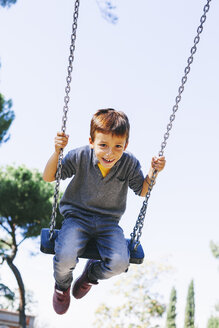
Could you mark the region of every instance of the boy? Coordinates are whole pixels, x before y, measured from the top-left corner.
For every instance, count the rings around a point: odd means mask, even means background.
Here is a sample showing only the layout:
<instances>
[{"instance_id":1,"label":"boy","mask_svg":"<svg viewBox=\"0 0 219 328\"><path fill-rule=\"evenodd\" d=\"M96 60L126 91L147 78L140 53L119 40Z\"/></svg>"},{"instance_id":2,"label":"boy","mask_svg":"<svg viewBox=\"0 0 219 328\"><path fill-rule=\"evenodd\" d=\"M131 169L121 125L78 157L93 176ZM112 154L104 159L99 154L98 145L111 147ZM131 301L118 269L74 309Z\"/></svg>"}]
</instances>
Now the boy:
<instances>
[{"instance_id":1,"label":"boy","mask_svg":"<svg viewBox=\"0 0 219 328\"><path fill-rule=\"evenodd\" d=\"M75 298L79 299L86 295L92 286L98 284L98 280L105 279L127 271L129 264L129 253L123 231L119 225L119 221L125 210L128 186L138 195L145 197L153 174L153 170L161 171L165 165L165 157L153 157L148 175L144 178L139 161L130 153L125 152L128 145L130 125L126 115L113 109L103 109L97 111L91 120L89 145L70 151L63 160L61 178L65 179L73 176L60 202L60 211L65 219L55 243L54 270L55 286L53 298L53 306L56 314L63 314L67 311L70 304L70 287L73 279L72 272L78 261L78 257L83 251L90 238L95 238L102 261L88 260L83 272L73 285L72 293ZM55 151L46 165L43 176L44 180L49 182L54 181L56 172L60 149L65 148L68 142L68 136L59 131L55 139Z\"/></svg>"}]
</instances>

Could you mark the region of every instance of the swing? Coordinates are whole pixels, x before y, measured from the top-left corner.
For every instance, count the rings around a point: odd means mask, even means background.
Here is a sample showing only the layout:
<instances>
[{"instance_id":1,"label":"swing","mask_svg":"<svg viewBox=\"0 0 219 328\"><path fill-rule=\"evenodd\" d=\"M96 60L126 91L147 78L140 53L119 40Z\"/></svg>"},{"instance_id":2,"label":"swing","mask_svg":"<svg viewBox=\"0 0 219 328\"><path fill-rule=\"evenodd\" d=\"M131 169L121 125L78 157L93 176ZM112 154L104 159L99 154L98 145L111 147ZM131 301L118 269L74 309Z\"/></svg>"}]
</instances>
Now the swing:
<instances>
[{"instance_id":1,"label":"swing","mask_svg":"<svg viewBox=\"0 0 219 328\"><path fill-rule=\"evenodd\" d=\"M197 30L197 34L194 39L194 43L190 51L190 55L187 61L187 65L184 70L184 74L181 80L181 84L178 91L169 121L160 150L157 156L163 156L166 145L172 128L172 124L175 119L175 115L178 109L179 103L181 100L181 94L183 93L185 84L193 61L193 57L196 52L198 44L200 40L200 35L203 30L203 24L205 23L211 0L208 0L203 10L203 15L201 16L200 23ZM154 170L150 185L141 209L132 233L131 232L130 239L126 239L128 248L130 253L130 263L141 264L144 259L144 252L140 242L140 238L142 234L142 230L150 196L156 177L157 170ZM58 162L56 176L56 184L54 192L54 197L51 217L50 228L43 228L41 231L41 244L40 249L43 253L50 254L55 254L54 247L56 239L58 235L58 231L55 227L56 223L57 208L59 192L59 187L61 178L61 174L63 154L63 149L61 149ZM71 78L71 74L73 69L73 65L75 45L78 15L80 0L75 0L75 9L74 9L72 30L69 60L68 73L66 80L67 84L65 90L64 105L63 112L64 112L62 120L62 132L66 132L66 127L69 98ZM97 248L95 240L91 239L88 243L84 252L79 258L95 259L99 260L101 258Z\"/></svg>"}]
</instances>

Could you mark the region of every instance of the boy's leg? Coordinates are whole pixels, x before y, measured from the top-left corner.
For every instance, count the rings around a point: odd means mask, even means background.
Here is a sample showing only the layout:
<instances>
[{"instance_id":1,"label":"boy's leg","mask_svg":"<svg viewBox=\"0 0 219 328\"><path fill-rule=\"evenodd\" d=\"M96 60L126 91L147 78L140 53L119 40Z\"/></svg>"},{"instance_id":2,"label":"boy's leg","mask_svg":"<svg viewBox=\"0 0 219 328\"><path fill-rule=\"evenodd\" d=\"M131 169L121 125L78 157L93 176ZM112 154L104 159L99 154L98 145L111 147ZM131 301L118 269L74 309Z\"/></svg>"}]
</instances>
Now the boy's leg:
<instances>
[{"instance_id":1,"label":"boy's leg","mask_svg":"<svg viewBox=\"0 0 219 328\"><path fill-rule=\"evenodd\" d=\"M91 281L88 277L88 273L90 269L91 266L96 262L98 261L94 260L88 260L83 271L81 275L75 282L73 286L72 291L73 296L77 299L79 299L85 296L90 290L92 286L92 285L96 285L99 283L96 281Z\"/></svg>"},{"instance_id":2,"label":"boy's leg","mask_svg":"<svg viewBox=\"0 0 219 328\"><path fill-rule=\"evenodd\" d=\"M59 232L58 237L55 243L55 255L53 260L54 266L55 288L53 296L53 308L57 314L64 314L68 310L70 303L70 286L73 279L72 272L76 265L78 261L78 256L83 250L86 245L87 241L87 236L86 229L83 228L83 225L80 220L69 218L64 221L61 229Z\"/></svg>"},{"instance_id":3,"label":"boy's leg","mask_svg":"<svg viewBox=\"0 0 219 328\"><path fill-rule=\"evenodd\" d=\"M105 220L98 226L98 237L96 241L97 245L102 261L88 260L84 270L82 274L76 281L73 287L72 293L75 298L81 298L85 296L89 291L91 289L92 285L97 284L99 279L106 279L119 274L123 272L126 272L129 266L129 252L126 240L123 233L123 230L119 227L117 222L111 220L106 222Z\"/></svg>"},{"instance_id":4,"label":"boy's leg","mask_svg":"<svg viewBox=\"0 0 219 328\"><path fill-rule=\"evenodd\" d=\"M70 218L65 219L61 228L59 232L57 240L55 242L55 255L53 261L54 272L54 276L56 283L57 289L64 291L68 289L73 279L72 272L76 265L78 261L78 257L83 251L87 243L88 239L88 234L86 230L87 229L83 227L83 223L80 219Z\"/></svg>"},{"instance_id":5,"label":"boy's leg","mask_svg":"<svg viewBox=\"0 0 219 328\"><path fill-rule=\"evenodd\" d=\"M91 265L88 275L90 280L98 280L107 279L127 271L129 266L129 252L126 240L122 229L116 221L109 220L105 222L101 222L100 227L98 230L99 232L97 240L97 245L102 261L97 261Z\"/></svg>"}]
</instances>

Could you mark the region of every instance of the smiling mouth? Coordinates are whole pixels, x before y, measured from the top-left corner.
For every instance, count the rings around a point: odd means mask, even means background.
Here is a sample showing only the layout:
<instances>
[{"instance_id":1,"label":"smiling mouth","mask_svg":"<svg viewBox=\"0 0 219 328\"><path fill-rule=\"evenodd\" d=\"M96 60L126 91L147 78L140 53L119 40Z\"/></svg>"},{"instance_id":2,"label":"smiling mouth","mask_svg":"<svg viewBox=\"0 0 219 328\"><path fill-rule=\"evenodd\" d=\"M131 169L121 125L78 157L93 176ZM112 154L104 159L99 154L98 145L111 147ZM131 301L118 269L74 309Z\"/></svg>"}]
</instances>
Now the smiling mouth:
<instances>
[{"instance_id":1,"label":"smiling mouth","mask_svg":"<svg viewBox=\"0 0 219 328\"><path fill-rule=\"evenodd\" d=\"M114 162L114 158L113 160L108 160L104 158L101 159L106 163L109 164L113 162Z\"/></svg>"}]
</instances>

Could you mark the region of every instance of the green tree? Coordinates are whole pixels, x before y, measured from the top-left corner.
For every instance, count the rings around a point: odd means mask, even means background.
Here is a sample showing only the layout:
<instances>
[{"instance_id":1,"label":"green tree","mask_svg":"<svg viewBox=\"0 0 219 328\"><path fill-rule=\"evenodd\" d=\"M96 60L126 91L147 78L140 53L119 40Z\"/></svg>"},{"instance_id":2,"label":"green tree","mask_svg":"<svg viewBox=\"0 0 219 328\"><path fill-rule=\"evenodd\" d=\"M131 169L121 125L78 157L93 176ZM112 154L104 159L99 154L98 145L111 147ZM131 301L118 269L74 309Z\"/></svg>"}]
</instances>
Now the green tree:
<instances>
[{"instance_id":1,"label":"green tree","mask_svg":"<svg viewBox=\"0 0 219 328\"><path fill-rule=\"evenodd\" d=\"M195 326L195 301L194 288L194 284L193 280L192 280L189 286L188 290L186 307L185 314L185 319L184 328L194 328Z\"/></svg>"},{"instance_id":2,"label":"green tree","mask_svg":"<svg viewBox=\"0 0 219 328\"><path fill-rule=\"evenodd\" d=\"M177 296L176 289L173 287L171 291L169 304L168 307L167 313L166 328L176 328L176 308Z\"/></svg>"},{"instance_id":3,"label":"green tree","mask_svg":"<svg viewBox=\"0 0 219 328\"><path fill-rule=\"evenodd\" d=\"M19 303L20 325L24 328L26 327L25 312L25 293L24 284L20 273L17 267L15 266L14 261L20 246L25 239L39 236L42 227L47 227L49 224L51 212L51 198L53 194L53 186L43 181L41 175L38 171L34 170L31 171L23 166L17 168L10 166L6 166L8 167L0 169L0 228L1 232L0 247L0 255L2 259L2 263L6 262L13 273L17 281L19 292ZM57 219L60 225L61 219L60 214L58 214Z\"/></svg>"},{"instance_id":4,"label":"green tree","mask_svg":"<svg viewBox=\"0 0 219 328\"><path fill-rule=\"evenodd\" d=\"M19 307L19 297L16 296L19 295L19 291L16 287L14 291L12 291L6 286L5 286L7 290L8 290L6 295L2 292L0 290L0 309L6 309L10 311L18 311ZM25 312L32 313L34 312L34 310L36 307L37 302L34 297L34 293L32 291L28 290L25 289L25 304L26 304L25 308Z\"/></svg>"},{"instance_id":5,"label":"green tree","mask_svg":"<svg viewBox=\"0 0 219 328\"><path fill-rule=\"evenodd\" d=\"M14 292L10 290L7 286L2 283L0 283L0 298L3 297L10 301L13 301L14 300L14 296L15 296ZM1 309L2 302L0 303L0 307Z\"/></svg>"},{"instance_id":6,"label":"green tree","mask_svg":"<svg viewBox=\"0 0 219 328\"><path fill-rule=\"evenodd\" d=\"M94 327L99 328L136 328L159 327L155 324L159 322L165 310L165 305L160 302L160 295L152 291L154 283L158 281L162 273L167 271L166 267L156 265L147 261L141 265L132 265L127 273L121 276L115 284L112 292L120 297L115 297L115 300L110 300L110 302L113 306L104 303L100 305L95 314L96 320L94 323Z\"/></svg>"},{"instance_id":7,"label":"green tree","mask_svg":"<svg viewBox=\"0 0 219 328\"><path fill-rule=\"evenodd\" d=\"M9 128L14 119L15 116L13 110L11 110L12 105L12 101L10 100L6 101L2 95L0 93L0 144L7 141L8 140L10 136L8 135L7 134Z\"/></svg>"},{"instance_id":8,"label":"green tree","mask_svg":"<svg viewBox=\"0 0 219 328\"><path fill-rule=\"evenodd\" d=\"M10 100L6 101L4 98L4 97L0 92L0 144L7 141L8 140L10 136L8 135L7 134L9 128L15 117L13 110L11 110L12 105L12 101ZM9 8L12 4L15 4L17 0L0 0L0 6Z\"/></svg>"},{"instance_id":9,"label":"green tree","mask_svg":"<svg viewBox=\"0 0 219 328\"><path fill-rule=\"evenodd\" d=\"M207 328L219 328L219 317L211 317L208 321Z\"/></svg>"},{"instance_id":10,"label":"green tree","mask_svg":"<svg viewBox=\"0 0 219 328\"><path fill-rule=\"evenodd\" d=\"M212 241L210 242L210 246L213 256L214 254L214 257L218 259L219 257L219 244L217 244Z\"/></svg>"},{"instance_id":11,"label":"green tree","mask_svg":"<svg viewBox=\"0 0 219 328\"><path fill-rule=\"evenodd\" d=\"M11 5L16 3L18 1L16 0L0 0L0 6L5 7L10 7Z\"/></svg>"},{"instance_id":12,"label":"green tree","mask_svg":"<svg viewBox=\"0 0 219 328\"><path fill-rule=\"evenodd\" d=\"M217 259L219 259L219 244L217 244L212 241L210 242L210 246L213 256ZM218 313L219 311L219 304L218 302L215 306L215 309ZM216 322L219 321L219 319L217 318L212 318L213 323L215 319Z\"/></svg>"}]
</instances>

